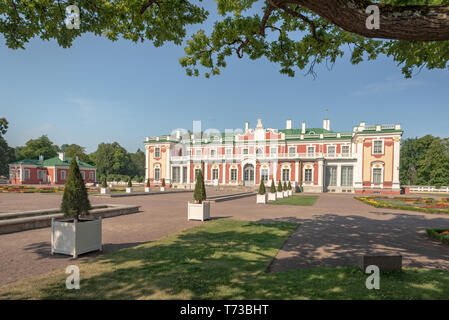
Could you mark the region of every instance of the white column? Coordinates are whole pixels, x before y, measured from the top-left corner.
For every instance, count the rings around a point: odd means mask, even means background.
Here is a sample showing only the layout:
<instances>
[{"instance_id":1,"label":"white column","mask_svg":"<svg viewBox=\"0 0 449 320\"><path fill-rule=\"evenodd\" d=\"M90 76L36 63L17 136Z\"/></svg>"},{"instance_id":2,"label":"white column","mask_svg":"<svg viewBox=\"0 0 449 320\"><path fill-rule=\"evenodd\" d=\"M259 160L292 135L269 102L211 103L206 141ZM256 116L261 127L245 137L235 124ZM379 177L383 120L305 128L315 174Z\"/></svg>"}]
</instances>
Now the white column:
<instances>
[{"instance_id":1,"label":"white column","mask_svg":"<svg viewBox=\"0 0 449 320\"><path fill-rule=\"evenodd\" d=\"M205 162L204 167L204 172L205 170L204 175L204 180L207 181L208 179L208 164L209 163Z\"/></svg>"},{"instance_id":2,"label":"white column","mask_svg":"<svg viewBox=\"0 0 449 320\"><path fill-rule=\"evenodd\" d=\"M296 161L295 164L295 180L298 184L299 182L299 161Z\"/></svg>"},{"instance_id":3,"label":"white column","mask_svg":"<svg viewBox=\"0 0 449 320\"><path fill-rule=\"evenodd\" d=\"M277 180L277 171L278 163L276 160L273 164L274 171L273 174L273 178L276 183Z\"/></svg>"},{"instance_id":4,"label":"white column","mask_svg":"<svg viewBox=\"0 0 449 320\"><path fill-rule=\"evenodd\" d=\"M393 184L392 188L395 189L400 189L400 174L399 176L400 170L400 139L399 137L395 137L394 144L394 153L393 172Z\"/></svg>"},{"instance_id":5,"label":"white column","mask_svg":"<svg viewBox=\"0 0 449 320\"><path fill-rule=\"evenodd\" d=\"M341 164L338 164L337 169L337 187L341 187L341 168L342 168Z\"/></svg>"},{"instance_id":6,"label":"white column","mask_svg":"<svg viewBox=\"0 0 449 320\"><path fill-rule=\"evenodd\" d=\"M318 163L318 186L321 187L323 186L323 166L324 168L323 162L324 162L323 160L319 160Z\"/></svg>"},{"instance_id":7,"label":"white column","mask_svg":"<svg viewBox=\"0 0 449 320\"><path fill-rule=\"evenodd\" d=\"M170 156L170 149L169 145L166 149L166 178L165 176L166 183L170 183L171 181L171 173Z\"/></svg>"},{"instance_id":8,"label":"white column","mask_svg":"<svg viewBox=\"0 0 449 320\"><path fill-rule=\"evenodd\" d=\"M357 138L356 149L357 147L357 161L355 166L354 167L354 173L353 171L354 177L353 175L354 181L353 181L355 189L362 189L363 187L363 139L361 138Z\"/></svg>"},{"instance_id":9,"label":"white column","mask_svg":"<svg viewBox=\"0 0 449 320\"><path fill-rule=\"evenodd\" d=\"M191 167L190 160L187 165L187 182L188 184L192 183L190 181L190 165Z\"/></svg>"},{"instance_id":10,"label":"white column","mask_svg":"<svg viewBox=\"0 0 449 320\"><path fill-rule=\"evenodd\" d=\"M149 177L148 164L149 154L149 150L147 146L145 146L145 184Z\"/></svg>"}]
</instances>

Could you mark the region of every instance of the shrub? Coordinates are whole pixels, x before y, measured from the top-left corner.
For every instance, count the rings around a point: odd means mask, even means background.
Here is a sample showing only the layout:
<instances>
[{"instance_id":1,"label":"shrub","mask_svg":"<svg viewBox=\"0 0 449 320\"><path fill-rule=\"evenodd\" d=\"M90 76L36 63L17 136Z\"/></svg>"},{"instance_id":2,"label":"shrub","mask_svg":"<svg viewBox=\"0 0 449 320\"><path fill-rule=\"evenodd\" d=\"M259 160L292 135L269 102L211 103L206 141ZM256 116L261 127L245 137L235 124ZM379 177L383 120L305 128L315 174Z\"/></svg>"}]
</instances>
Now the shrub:
<instances>
[{"instance_id":1,"label":"shrub","mask_svg":"<svg viewBox=\"0 0 449 320\"><path fill-rule=\"evenodd\" d=\"M78 219L82 215L87 215L91 207L90 202L88 198L88 194L81 174L79 168L78 164L75 158L73 158L70 163L70 167L68 176L67 181L65 185L63 197L61 205L61 210L66 217L72 217Z\"/></svg>"},{"instance_id":2,"label":"shrub","mask_svg":"<svg viewBox=\"0 0 449 320\"><path fill-rule=\"evenodd\" d=\"M274 180L273 178L271 184L270 189L270 193L275 193L276 191Z\"/></svg>"},{"instance_id":3,"label":"shrub","mask_svg":"<svg viewBox=\"0 0 449 320\"><path fill-rule=\"evenodd\" d=\"M442 235L441 236L441 232L443 232L447 230L448 229L430 229L430 228L426 230L428 235L432 238L440 241L447 245L449 245L449 238Z\"/></svg>"},{"instance_id":4,"label":"shrub","mask_svg":"<svg viewBox=\"0 0 449 320\"><path fill-rule=\"evenodd\" d=\"M286 191L288 190L286 182L284 180L283 190Z\"/></svg>"},{"instance_id":5,"label":"shrub","mask_svg":"<svg viewBox=\"0 0 449 320\"><path fill-rule=\"evenodd\" d=\"M288 186L288 190L292 190L291 182L289 180Z\"/></svg>"},{"instance_id":6,"label":"shrub","mask_svg":"<svg viewBox=\"0 0 449 320\"><path fill-rule=\"evenodd\" d=\"M260 185L258 193L261 195L265 195L266 191L264 181L265 180L261 179Z\"/></svg>"},{"instance_id":7,"label":"shrub","mask_svg":"<svg viewBox=\"0 0 449 320\"><path fill-rule=\"evenodd\" d=\"M101 187L103 188L107 188L107 179L105 175L103 178Z\"/></svg>"},{"instance_id":8,"label":"shrub","mask_svg":"<svg viewBox=\"0 0 449 320\"><path fill-rule=\"evenodd\" d=\"M282 184L280 180L279 179L277 191L280 192L284 191L283 190Z\"/></svg>"},{"instance_id":9,"label":"shrub","mask_svg":"<svg viewBox=\"0 0 449 320\"><path fill-rule=\"evenodd\" d=\"M130 177L128 180L128 187L131 188L132 186L132 181Z\"/></svg>"},{"instance_id":10,"label":"shrub","mask_svg":"<svg viewBox=\"0 0 449 320\"><path fill-rule=\"evenodd\" d=\"M162 187L165 187L166 183L165 185L165 178L162 179L162 185L161 183Z\"/></svg>"},{"instance_id":11,"label":"shrub","mask_svg":"<svg viewBox=\"0 0 449 320\"><path fill-rule=\"evenodd\" d=\"M148 178L146 182L146 187L150 187L150 181Z\"/></svg>"},{"instance_id":12,"label":"shrub","mask_svg":"<svg viewBox=\"0 0 449 320\"><path fill-rule=\"evenodd\" d=\"M196 178L196 182L194 192L194 200L199 203L201 204L205 199L206 201L206 192L202 170L200 170Z\"/></svg>"}]
</instances>

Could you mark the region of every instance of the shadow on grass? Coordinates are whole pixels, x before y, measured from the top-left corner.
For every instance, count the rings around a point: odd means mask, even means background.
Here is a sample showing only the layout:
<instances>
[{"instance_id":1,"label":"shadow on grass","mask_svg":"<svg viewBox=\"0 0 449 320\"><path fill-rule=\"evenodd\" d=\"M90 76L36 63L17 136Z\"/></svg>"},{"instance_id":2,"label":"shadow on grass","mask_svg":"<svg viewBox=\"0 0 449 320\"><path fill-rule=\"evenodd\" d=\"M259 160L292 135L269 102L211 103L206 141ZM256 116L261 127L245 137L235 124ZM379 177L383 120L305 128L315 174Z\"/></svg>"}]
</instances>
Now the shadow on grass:
<instances>
[{"instance_id":1,"label":"shadow on grass","mask_svg":"<svg viewBox=\"0 0 449 320\"><path fill-rule=\"evenodd\" d=\"M171 235L150 243L106 254L93 261L79 264L81 275L81 290L66 290L65 285L65 274L57 274L23 282L0 291L0 299L13 298L70 299L278 299L406 299L410 298L423 299L429 298L442 299L449 298L449 272L437 270L407 270L403 273L382 275L380 291L368 291L365 286L366 275L354 268L324 268L297 270L275 273L265 273L264 271L285 240L297 227L296 223L281 222L271 223L249 222L224 219L210 222L184 232Z\"/></svg>"}]
</instances>

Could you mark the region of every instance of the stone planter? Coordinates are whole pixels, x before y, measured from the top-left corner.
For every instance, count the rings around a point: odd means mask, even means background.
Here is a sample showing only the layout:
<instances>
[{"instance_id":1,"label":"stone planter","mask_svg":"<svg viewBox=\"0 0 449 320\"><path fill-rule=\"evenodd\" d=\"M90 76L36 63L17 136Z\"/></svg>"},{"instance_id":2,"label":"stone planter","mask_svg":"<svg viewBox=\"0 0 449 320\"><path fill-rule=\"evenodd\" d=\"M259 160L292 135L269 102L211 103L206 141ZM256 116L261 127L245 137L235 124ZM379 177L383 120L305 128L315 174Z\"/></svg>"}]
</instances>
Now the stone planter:
<instances>
[{"instance_id":1,"label":"stone planter","mask_svg":"<svg viewBox=\"0 0 449 320\"><path fill-rule=\"evenodd\" d=\"M289 196L292 196L293 194L293 190L289 190L287 191Z\"/></svg>"},{"instance_id":2,"label":"stone planter","mask_svg":"<svg viewBox=\"0 0 449 320\"><path fill-rule=\"evenodd\" d=\"M277 199L281 199L284 198L284 195L282 191L280 192L276 192L276 195Z\"/></svg>"},{"instance_id":3,"label":"stone planter","mask_svg":"<svg viewBox=\"0 0 449 320\"><path fill-rule=\"evenodd\" d=\"M110 189L106 187L107 188L103 188L103 186L100 191L102 195L103 194L109 194L110 193Z\"/></svg>"},{"instance_id":4,"label":"stone planter","mask_svg":"<svg viewBox=\"0 0 449 320\"><path fill-rule=\"evenodd\" d=\"M126 193L132 193L133 192L133 188L131 187L127 187L126 189Z\"/></svg>"},{"instance_id":5,"label":"stone planter","mask_svg":"<svg viewBox=\"0 0 449 320\"><path fill-rule=\"evenodd\" d=\"M283 191L284 198L290 197L289 196L289 192L287 191Z\"/></svg>"},{"instance_id":6,"label":"stone planter","mask_svg":"<svg viewBox=\"0 0 449 320\"><path fill-rule=\"evenodd\" d=\"M56 221L53 217L51 227L51 254L58 253L72 255L75 259L80 254L86 253L91 251L102 250L102 220L101 217L97 219L82 220L80 221L75 220L67 221Z\"/></svg>"},{"instance_id":7,"label":"stone planter","mask_svg":"<svg viewBox=\"0 0 449 320\"><path fill-rule=\"evenodd\" d=\"M145 187L145 192L147 193L151 192L151 188L149 187Z\"/></svg>"},{"instance_id":8,"label":"stone planter","mask_svg":"<svg viewBox=\"0 0 449 320\"><path fill-rule=\"evenodd\" d=\"M198 203L192 203L188 202L188 220L200 220L202 221L210 219L210 202L206 201L202 201L204 202L200 204Z\"/></svg>"},{"instance_id":9,"label":"stone planter","mask_svg":"<svg viewBox=\"0 0 449 320\"><path fill-rule=\"evenodd\" d=\"M160 187L160 191L165 191L165 187Z\"/></svg>"},{"instance_id":10,"label":"stone planter","mask_svg":"<svg viewBox=\"0 0 449 320\"><path fill-rule=\"evenodd\" d=\"M270 193L266 194L268 195L268 201L276 201L277 198L276 193Z\"/></svg>"},{"instance_id":11,"label":"stone planter","mask_svg":"<svg viewBox=\"0 0 449 320\"><path fill-rule=\"evenodd\" d=\"M262 194L264 195L257 194L257 195L256 203L259 204L266 204L267 202L267 194Z\"/></svg>"}]
</instances>

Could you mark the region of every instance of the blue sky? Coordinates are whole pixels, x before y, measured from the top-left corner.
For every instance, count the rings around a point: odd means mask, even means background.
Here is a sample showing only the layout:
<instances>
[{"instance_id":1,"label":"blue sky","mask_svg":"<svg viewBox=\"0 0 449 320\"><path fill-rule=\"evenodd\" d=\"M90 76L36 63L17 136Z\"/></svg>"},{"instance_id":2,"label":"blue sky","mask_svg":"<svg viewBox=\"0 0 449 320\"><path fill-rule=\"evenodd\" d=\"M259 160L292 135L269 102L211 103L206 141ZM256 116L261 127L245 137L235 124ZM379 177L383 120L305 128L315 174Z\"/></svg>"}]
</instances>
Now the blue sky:
<instances>
[{"instance_id":1,"label":"blue sky","mask_svg":"<svg viewBox=\"0 0 449 320\"><path fill-rule=\"evenodd\" d=\"M187 77L177 60L184 55L183 47L169 44L157 49L147 42L136 44L123 40L112 42L102 38L87 35L76 40L71 49L61 49L53 42L34 40L27 45L27 49L15 51L4 47L4 41L0 37L0 117L6 117L11 124L6 138L11 146L24 145L27 140L46 134L55 144L74 143L85 146L88 152L94 152L99 143L117 141L131 152L143 147L144 137L168 133L177 128L192 129L192 120L201 120L203 129L242 128L247 120L254 127L258 118L262 118L265 127L284 128L286 119L292 119L294 128L300 127L301 121L306 121L309 127L321 126L327 107L332 130L349 131L362 120L370 124L383 124L402 123L407 138L429 134L448 137L449 101L449 72L424 70L412 79L405 79L394 62L387 58L352 66L346 57L336 63L330 72L324 65L316 68L318 76L315 80L300 70L294 79L279 74L279 66L262 59L255 61L233 58L221 75L210 79Z\"/></svg>"}]
</instances>

